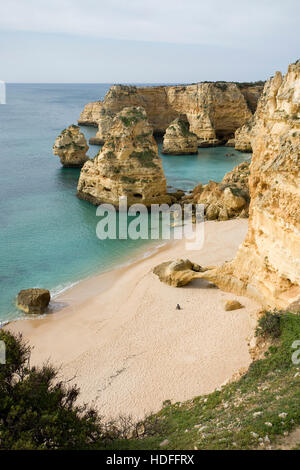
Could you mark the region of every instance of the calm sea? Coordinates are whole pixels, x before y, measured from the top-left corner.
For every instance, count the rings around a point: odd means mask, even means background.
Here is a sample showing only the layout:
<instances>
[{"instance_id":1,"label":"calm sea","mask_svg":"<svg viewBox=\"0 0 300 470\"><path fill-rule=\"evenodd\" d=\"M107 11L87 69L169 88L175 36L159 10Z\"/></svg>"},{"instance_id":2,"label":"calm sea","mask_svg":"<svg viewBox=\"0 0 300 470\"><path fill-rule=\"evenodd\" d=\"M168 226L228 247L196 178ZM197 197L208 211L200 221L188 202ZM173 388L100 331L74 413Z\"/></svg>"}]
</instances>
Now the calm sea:
<instances>
[{"instance_id":1,"label":"calm sea","mask_svg":"<svg viewBox=\"0 0 300 470\"><path fill-rule=\"evenodd\" d=\"M14 303L16 295L20 289L34 287L48 287L54 294L78 281L121 264L152 248L153 244L147 241L115 240L100 241L95 231L98 220L95 207L75 197L79 170L61 168L58 157L52 154L52 147L55 139L62 129L76 122L83 107L87 102L102 99L108 90L110 84L7 84L7 105L0 105L0 155L1 161L0 184L0 321L7 321L23 315L16 310ZM199 182L205 183L210 179L221 180L225 173L250 156L222 147L207 149L199 149L199 156L162 156L168 184L188 191ZM95 135L96 129L82 128L87 137ZM88 154L92 157L97 153L98 147L90 146ZM233 157L224 157L227 152L234 153Z\"/></svg>"}]
</instances>

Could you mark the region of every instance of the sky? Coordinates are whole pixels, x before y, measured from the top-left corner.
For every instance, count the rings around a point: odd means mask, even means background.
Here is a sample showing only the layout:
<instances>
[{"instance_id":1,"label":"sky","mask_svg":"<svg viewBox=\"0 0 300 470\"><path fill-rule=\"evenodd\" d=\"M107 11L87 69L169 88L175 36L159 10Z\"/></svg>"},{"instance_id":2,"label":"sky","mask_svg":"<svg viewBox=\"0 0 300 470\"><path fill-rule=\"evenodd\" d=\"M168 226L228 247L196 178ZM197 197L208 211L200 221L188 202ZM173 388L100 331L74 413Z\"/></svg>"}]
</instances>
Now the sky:
<instances>
[{"instance_id":1,"label":"sky","mask_svg":"<svg viewBox=\"0 0 300 470\"><path fill-rule=\"evenodd\" d=\"M7 82L52 83L189 83L207 80L245 81L266 80L278 69L285 73L288 64L300 57L299 40L300 0L187 0L4 0L0 0L0 79Z\"/></svg>"}]
</instances>

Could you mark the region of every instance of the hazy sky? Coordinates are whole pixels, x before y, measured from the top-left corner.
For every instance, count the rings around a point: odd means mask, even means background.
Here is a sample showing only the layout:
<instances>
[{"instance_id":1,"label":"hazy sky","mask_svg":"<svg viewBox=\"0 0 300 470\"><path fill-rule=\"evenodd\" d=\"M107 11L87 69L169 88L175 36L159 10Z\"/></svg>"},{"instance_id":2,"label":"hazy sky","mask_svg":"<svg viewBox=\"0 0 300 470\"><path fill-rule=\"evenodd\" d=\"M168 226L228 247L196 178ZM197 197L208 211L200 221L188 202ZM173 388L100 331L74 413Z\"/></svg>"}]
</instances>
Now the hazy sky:
<instances>
[{"instance_id":1,"label":"hazy sky","mask_svg":"<svg viewBox=\"0 0 300 470\"><path fill-rule=\"evenodd\" d=\"M96 0L0 0L0 80L11 82L25 82L162 83L195 82L205 80L225 80L250 81L268 78L276 69L285 72L289 63L300 57L299 43L300 1L294 0Z\"/></svg>"}]
</instances>

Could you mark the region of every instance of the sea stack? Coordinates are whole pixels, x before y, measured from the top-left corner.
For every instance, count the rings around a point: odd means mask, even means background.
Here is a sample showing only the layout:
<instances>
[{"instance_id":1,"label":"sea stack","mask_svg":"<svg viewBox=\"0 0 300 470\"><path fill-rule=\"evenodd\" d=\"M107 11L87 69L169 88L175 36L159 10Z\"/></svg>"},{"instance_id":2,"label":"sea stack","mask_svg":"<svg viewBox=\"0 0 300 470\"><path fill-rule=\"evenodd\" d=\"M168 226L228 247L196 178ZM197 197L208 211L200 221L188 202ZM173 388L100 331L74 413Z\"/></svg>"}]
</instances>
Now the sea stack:
<instances>
[{"instance_id":1,"label":"sea stack","mask_svg":"<svg viewBox=\"0 0 300 470\"><path fill-rule=\"evenodd\" d=\"M209 276L203 273L204 277L218 285L222 289L254 298L267 307L300 311L300 158L300 60L289 66L287 74L283 77L279 71L266 84L256 112L255 126L252 132L251 143L253 150L249 181L251 201L250 205L248 234L235 259L214 270L209 271Z\"/></svg>"},{"instance_id":2,"label":"sea stack","mask_svg":"<svg viewBox=\"0 0 300 470\"><path fill-rule=\"evenodd\" d=\"M89 159L86 153L89 148L87 144L86 140L83 134L80 130L79 126L72 125L67 128L63 130L57 138L53 147L53 151L54 155L58 155L60 159L61 163L64 167L82 167L85 162L89 160Z\"/></svg>"},{"instance_id":3,"label":"sea stack","mask_svg":"<svg viewBox=\"0 0 300 470\"><path fill-rule=\"evenodd\" d=\"M170 203L170 198L167 194L166 179L163 171L161 159L158 154L158 149L153 135L153 131L148 121L145 110L141 107L127 107L115 116L110 134L103 147L93 161L88 161L82 168L78 184L78 197L97 205L101 203L110 203L118 208L120 196L126 196L128 205L139 203L149 206L155 203Z\"/></svg>"},{"instance_id":4,"label":"sea stack","mask_svg":"<svg viewBox=\"0 0 300 470\"><path fill-rule=\"evenodd\" d=\"M177 155L192 154L198 154L198 139L196 134L190 132L189 127L189 122L183 119L176 118L168 127L164 136L163 143L163 148L162 152L165 154Z\"/></svg>"}]
</instances>

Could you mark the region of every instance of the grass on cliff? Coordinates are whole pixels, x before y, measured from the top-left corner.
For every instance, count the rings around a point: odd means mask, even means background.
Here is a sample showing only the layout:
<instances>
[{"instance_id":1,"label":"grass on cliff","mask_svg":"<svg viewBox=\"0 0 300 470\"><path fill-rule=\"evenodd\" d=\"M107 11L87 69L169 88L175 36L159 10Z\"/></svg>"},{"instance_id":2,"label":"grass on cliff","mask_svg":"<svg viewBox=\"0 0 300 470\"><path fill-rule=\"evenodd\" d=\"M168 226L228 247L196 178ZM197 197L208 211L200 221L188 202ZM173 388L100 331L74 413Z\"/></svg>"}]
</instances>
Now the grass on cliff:
<instances>
[{"instance_id":1,"label":"grass on cliff","mask_svg":"<svg viewBox=\"0 0 300 470\"><path fill-rule=\"evenodd\" d=\"M145 120L145 115L142 111L135 107L133 107L127 112L126 116L122 115L120 117L121 120L126 127L130 127L131 125L135 124L141 120Z\"/></svg>"},{"instance_id":2,"label":"grass on cliff","mask_svg":"<svg viewBox=\"0 0 300 470\"><path fill-rule=\"evenodd\" d=\"M300 316L286 312L274 312L273 314L267 313L260 321L258 325L257 334L271 342L271 345L263 358L252 363L245 375L238 382L231 383L212 393L204 396L200 396L185 402L172 404L167 401L160 412L150 418L159 430L153 436L140 439L121 440L111 443L107 448L114 449L159 449L162 441L166 440L170 442L162 448L171 450L176 449L263 449L278 448L280 440L286 436L295 428L300 425L300 367L293 363L292 356L297 360L297 349L292 348L294 341L300 340Z\"/></svg>"},{"instance_id":3,"label":"grass on cliff","mask_svg":"<svg viewBox=\"0 0 300 470\"><path fill-rule=\"evenodd\" d=\"M147 168L157 168L157 164L153 161L158 157L152 149L148 149L140 152L136 151L135 151L130 154L130 157L137 159L141 165Z\"/></svg>"}]
</instances>

